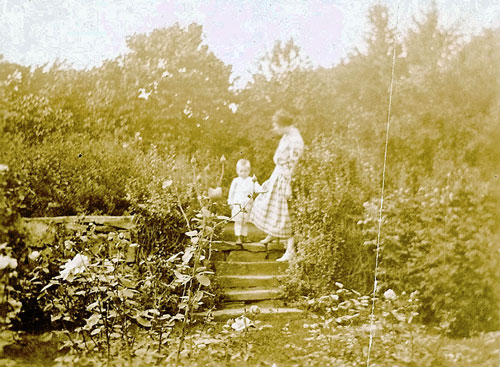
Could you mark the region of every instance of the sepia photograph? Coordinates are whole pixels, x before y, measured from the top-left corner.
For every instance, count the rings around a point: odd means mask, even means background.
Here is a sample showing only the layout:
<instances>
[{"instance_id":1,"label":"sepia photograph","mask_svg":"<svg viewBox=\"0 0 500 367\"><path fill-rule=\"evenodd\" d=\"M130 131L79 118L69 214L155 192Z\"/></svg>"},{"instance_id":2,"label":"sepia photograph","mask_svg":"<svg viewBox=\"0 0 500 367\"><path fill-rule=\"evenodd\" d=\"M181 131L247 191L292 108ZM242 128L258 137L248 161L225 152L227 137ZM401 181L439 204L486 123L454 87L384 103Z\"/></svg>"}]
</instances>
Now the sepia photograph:
<instances>
[{"instance_id":1,"label":"sepia photograph","mask_svg":"<svg viewBox=\"0 0 500 367\"><path fill-rule=\"evenodd\" d=\"M0 0L0 366L11 367L500 367L500 0Z\"/></svg>"}]
</instances>

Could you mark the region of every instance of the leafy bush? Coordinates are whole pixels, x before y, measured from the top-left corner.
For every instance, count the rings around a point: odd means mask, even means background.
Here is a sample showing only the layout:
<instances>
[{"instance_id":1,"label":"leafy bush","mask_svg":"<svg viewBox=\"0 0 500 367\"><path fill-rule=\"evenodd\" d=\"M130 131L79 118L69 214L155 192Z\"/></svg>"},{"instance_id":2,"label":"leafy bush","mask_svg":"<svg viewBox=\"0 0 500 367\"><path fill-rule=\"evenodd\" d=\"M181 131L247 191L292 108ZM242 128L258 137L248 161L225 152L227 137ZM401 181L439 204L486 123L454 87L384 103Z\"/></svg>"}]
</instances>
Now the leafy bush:
<instances>
[{"instance_id":1,"label":"leafy bush","mask_svg":"<svg viewBox=\"0 0 500 367\"><path fill-rule=\"evenodd\" d=\"M333 291L329 294L321 296L317 298L306 297L302 300L303 306L312 311L323 316L329 320L327 324L333 327L340 325L347 325L358 324L367 321L370 308L370 297L361 295L359 292L345 288L341 282L335 282L332 287Z\"/></svg>"},{"instance_id":2,"label":"leafy bush","mask_svg":"<svg viewBox=\"0 0 500 367\"><path fill-rule=\"evenodd\" d=\"M499 238L499 226L495 215L498 205L494 190L474 180L476 173L464 168L454 168L453 172L436 179L417 177L409 168L406 176L401 172L393 177L386 191L384 202L384 220L382 224L380 266L378 272L379 286L393 289L398 292L418 291L421 299L420 316L424 322L440 325L453 335L464 336L476 331L498 328L499 281L500 277L498 255L495 245ZM317 140L305 154L295 173L293 208L295 212L295 225L297 244L297 256L289 271L289 281L286 285L287 295L293 298L305 295L316 297L331 293L334 282L338 281L362 293L369 291L373 285L380 202L373 167L348 151L341 149L341 145L330 139ZM457 166L449 163L441 165L441 169Z\"/></svg>"},{"instance_id":3,"label":"leafy bush","mask_svg":"<svg viewBox=\"0 0 500 367\"><path fill-rule=\"evenodd\" d=\"M12 172L6 164L0 164L0 279L2 285L0 291L0 325L7 328L11 327L16 320L18 319L22 304L17 296L16 287L20 274L21 268L20 264L21 260L25 254L25 234L21 226L19 210L24 196L22 189L16 189L11 187L18 183L17 175Z\"/></svg>"},{"instance_id":4,"label":"leafy bush","mask_svg":"<svg viewBox=\"0 0 500 367\"><path fill-rule=\"evenodd\" d=\"M369 187L374 178L371 166L356 160L354 153L342 148L339 142L329 138L317 139L305 153L295 172L293 187L294 195L292 206L294 213L294 226L298 254L289 271L290 279L286 286L290 296L305 295L312 294L316 296L329 293L335 281L339 281L349 287L363 291L369 289L373 276L373 258L371 249L362 245L362 234L356 223L363 215L363 203L368 199L373 187Z\"/></svg>"},{"instance_id":5,"label":"leafy bush","mask_svg":"<svg viewBox=\"0 0 500 367\"><path fill-rule=\"evenodd\" d=\"M380 244L381 250L379 275L381 287L389 287L399 292L411 289L419 291L422 306L419 311L424 321L440 324L447 327L452 335L465 336L476 331L498 328L499 283L500 277L497 247L498 239L498 221L495 215L497 203L488 193L488 187L476 184L473 173L457 169L440 180L430 181L415 190L403 187L388 192L384 201L384 214ZM379 202L374 199L365 204L365 218L360 222L368 248L374 248L376 244Z\"/></svg>"},{"instance_id":6,"label":"leafy bush","mask_svg":"<svg viewBox=\"0 0 500 367\"><path fill-rule=\"evenodd\" d=\"M60 135L72 127L74 123L71 112L52 106L49 99L31 94L30 94L13 100L11 109L4 123L4 132L21 137L24 144L29 145L33 145L41 143L54 135Z\"/></svg>"},{"instance_id":7,"label":"leafy bush","mask_svg":"<svg viewBox=\"0 0 500 367\"><path fill-rule=\"evenodd\" d=\"M169 256L161 246L152 246L145 251L134 251L139 245L131 242L126 236L113 233L104 236L96 232L92 223L85 231L58 236L54 242L37 252L37 256L30 256L32 267L29 284L25 284L28 297L38 299L43 310L50 315L53 326L64 328L69 338L65 345L71 352L61 358L59 362L67 362L85 350L92 352L89 356L97 361L125 354L130 362L133 358L159 360L164 358L159 351L172 341L171 334L176 333L181 351L187 325L192 322L193 313L201 306L210 307L217 299L219 286L211 281L213 272L208 261L214 233L225 221L209 209L210 199L201 193L202 209L190 218L183 212L189 230L182 239L183 250ZM162 190L169 191L173 183L169 182ZM181 328L173 328L181 323Z\"/></svg>"},{"instance_id":8,"label":"leafy bush","mask_svg":"<svg viewBox=\"0 0 500 367\"><path fill-rule=\"evenodd\" d=\"M133 163L137 158L144 154L139 147L128 149L118 142L110 137L103 137L98 140L90 140L83 136L77 135L71 135L64 140L60 139L52 139L28 149L22 142L15 142L11 144L11 150L8 155L11 170L17 174L19 178L14 187L25 192L23 203L22 215L27 217L36 216L49 216L87 214L96 214L119 215L126 213L129 206L125 190L127 181L139 174L143 167L138 167Z\"/></svg>"},{"instance_id":9,"label":"leafy bush","mask_svg":"<svg viewBox=\"0 0 500 367\"><path fill-rule=\"evenodd\" d=\"M209 167L216 167L222 163L212 161L198 162L193 158L189 161L184 157L179 157L169 151L161 152L156 146L152 146L148 153L136 159L136 166L147 167L141 174L131 179L127 184L127 192L131 205L130 210L134 213L135 231L143 253L158 251L165 256L169 256L176 252L183 250L186 238L184 234L189 230L189 223L202 208L217 214L225 214L226 207L221 200L208 198L208 188L218 186L220 177L217 169L213 169ZM199 167L205 165L204 169Z\"/></svg>"}]
</instances>

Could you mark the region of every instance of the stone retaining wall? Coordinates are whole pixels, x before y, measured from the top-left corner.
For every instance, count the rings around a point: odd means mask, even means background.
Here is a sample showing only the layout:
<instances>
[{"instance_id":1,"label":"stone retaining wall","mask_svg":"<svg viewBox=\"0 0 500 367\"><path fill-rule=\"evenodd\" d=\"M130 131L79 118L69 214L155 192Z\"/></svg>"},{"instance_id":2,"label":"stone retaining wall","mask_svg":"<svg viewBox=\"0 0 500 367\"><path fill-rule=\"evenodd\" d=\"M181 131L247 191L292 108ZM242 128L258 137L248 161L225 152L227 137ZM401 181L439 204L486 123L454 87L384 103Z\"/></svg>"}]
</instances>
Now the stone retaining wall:
<instances>
[{"instance_id":1,"label":"stone retaining wall","mask_svg":"<svg viewBox=\"0 0 500 367\"><path fill-rule=\"evenodd\" d=\"M135 226L133 222L133 216L65 216L63 217L49 217L27 218L23 219L23 225L27 232L28 236L28 245L35 247L39 247L45 245L49 245L55 242L57 227L61 226L80 235L85 235L89 230L90 226L94 226L92 234L105 240L112 234L117 234L122 238L130 242L135 241L132 230ZM234 242L233 226L230 222L224 229L222 235L222 239L212 244L212 250L211 259L215 261L251 261L274 260L282 255L284 250L284 243L272 243L265 245L256 242L266 235L250 224L248 240L253 242L239 245Z\"/></svg>"},{"instance_id":2,"label":"stone retaining wall","mask_svg":"<svg viewBox=\"0 0 500 367\"><path fill-rule=\"evenodd\" d=\"M134 228L133 216L63 216L61 217L49 217L23 218L23 226L27 232L30 243L41 241L47 241L50 234L57 225L62 225L67 229L82 233L86 232L90 224L94 224L96 233L104 234L114 232L121 233L129 239L131 239L130 230Z\"/></svg>"},{"instance_id":3,"label":"stone retaining wall","mask_svg":"<svg viewBox=\"0 0 500 367\"><path fill-rule=\"evenodd\" d=\"M132 229L135 227L132 216L66 216L62 217L49 217L23 218L23 224L27 237L26 242L29 247L35 249L46 247L56 243L56 236L61 229L71 232L82 239L87 237L98 241L92 241L95 247L91 250L98 251L97 244L101 244L106 243L109 249L108 253L112 255L118 242L120 243L120 247L126 250L126 258L129 263L135 261L135 257L137 246L133 243L135 240ZM115 247L110 245L115 243Z\"/></svg>"}]
</instances>

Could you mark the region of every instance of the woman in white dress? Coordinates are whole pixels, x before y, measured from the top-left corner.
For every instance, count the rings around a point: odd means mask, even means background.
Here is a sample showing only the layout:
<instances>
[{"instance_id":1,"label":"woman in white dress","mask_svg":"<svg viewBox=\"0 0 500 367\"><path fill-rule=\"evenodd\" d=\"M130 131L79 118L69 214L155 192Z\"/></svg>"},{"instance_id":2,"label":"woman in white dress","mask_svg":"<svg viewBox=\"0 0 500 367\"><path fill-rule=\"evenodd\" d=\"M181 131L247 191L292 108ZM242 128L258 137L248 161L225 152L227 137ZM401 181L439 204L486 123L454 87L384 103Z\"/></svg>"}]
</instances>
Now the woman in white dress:
<instances>
[{"instance_id":1,"label":"woman in white dress","mask_svg":"<svg viewBox=\"0 0 500 367\"><path fill-rule=\"evenodd\" d=\"M294 239L292 235L292 231L288 205L288 200L291 195L291 179L293 171L304 149L304 143L300 133L293 125L294 119L290 114L283 110L279 110L273 117L273 131L282 136L274 156L275 169L269 179L262 184L262 193L256 197L249 219L258 228L267 234L267 237L260 242L265 244L277 239L287 239L286 253L276 261L286 261L290 260L293 254Z\"/></svg>"}]
</instances>

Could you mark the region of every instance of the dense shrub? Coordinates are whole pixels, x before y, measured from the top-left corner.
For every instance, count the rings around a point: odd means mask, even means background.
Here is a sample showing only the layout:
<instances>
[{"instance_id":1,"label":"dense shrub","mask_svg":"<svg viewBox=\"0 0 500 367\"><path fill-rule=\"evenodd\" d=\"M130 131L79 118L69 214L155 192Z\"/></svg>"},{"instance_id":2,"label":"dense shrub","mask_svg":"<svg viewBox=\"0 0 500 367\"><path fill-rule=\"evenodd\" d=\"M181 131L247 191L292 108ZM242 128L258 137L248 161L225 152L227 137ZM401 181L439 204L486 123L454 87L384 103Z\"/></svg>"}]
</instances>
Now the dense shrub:
<instances>
[{"instance_id":1,"label":"dense shrub","mask_svg":"<svg viewBox=\"0 0 500 367\"><path fill-rule=\"evenodd\" d=\"M363 291L368 289L373 275L373 259L371 249L363 246L362 233L356 223L363 215L363 203L369 198L371 193L376 187L372 185L374 172L368 163L364 164L351 152L343 148L339 141L329 138L320 138L306 151L296 170L293 185L294 196L292 206L294 213L294 228L296 235L298 255L290 270L290 280L286 285L291 295L322 294L330 290L333 283L338 280L349 287Z\"/></svg>"},{"instance_id":2,"label":"dense shrub","mask_svg":"<svg viewBox=\"0 0 500 367\"><path fill-rule=\"evenodd\" d=\"M127 196L131 204L130 210L134 215L137 236L143 252L158 251L163 255L168 256L184 248L185 234L190 229L188 224L204 206L215 213L220 214L226 214L227 207L222 200L208 200L208 189L219 185L220 178L219 168L224 162L205 160L200 162L194 157L189 160L182 156L177 156L170 150L161 151L154 144L146 154L136 159L135 165L147 168L142 170L140 175L129 180L126 186Z\"/></svg>"},{"instance_id":3,"label":"dense shrub","mask_svg":"<svg viewBox=\"0 0 500 367\"><path fill-rule=\"evenodd\" d=\"M416 189L402 187L388 192L384 201L384 213L380 243L381 251L379 274L380 286L394 288L397 292L418 290L422 303L420 311L423 321L440 324L454 335L465 336L475 331L495 329L498 325L499 286L500 278L498 255L498 222L496 215L498 204L488 192L488 187L474 182L475 174L458 169L439 180L429 181ZM373 199L365 204L364 219L359 222L368 248L375 248L378 223L379 200Z\"/></svg>"},{"instance_id":4,"label":"dense shrub","mask_svg":"<svg viewBox=\"0 0 500 367\"><path fill-rule=\"evenodd\" d=\"M74 123L72 115L69 111L54 107L47 98L31 94L24 96L20 96L12 101L10 110L6 117L4 124L4 132L20 137L25 145L33 145L41 143L54 135L60 135L66 132L73 127Z\"/></svg>"},{"instance_id":5,"label":"dense shrub","mask_svg":"<svg viewBox=\"0 0 500 367\"><path fill-rule=\"evenodd\" d=\"M424 322L441 325L451 334L465 336L475 331L495 329L498 325L499 285L500 277L497 244L499 237L499 226L496 216L498 204L495 194L487 185L476 181L477 174L465 168L456 168L437 179L415 176L409 168L405 174L401 172L391 179L384 198L384 217L381 229L380 265L378 269L379 289L391 288L400 293L418 291L421 299L420 316ZM379 184L372 167L331 139L319 139L305 154L295 173L293 208L295 212L295 227L297 243L297 258L291 265L286 289L290 297L310 295L320 296L332 291L332 286L337 280L365 294L372 289L380 207ZM452 165L441 163L441 170ZM415 167L416 172L422 172L420 167Z\"/></svg>"},{"instance_id":6,"label":"dense shrub","mask_svg":"<svg viewBox=\"0 0 500 367\"><path fill-rule=\"evenodd\" d=\"M17 189L21 189L26 192L23 202L24 206L21 214L26 217L37 216L49 216L87 214L97 214L120 215L126 212L129 206L125 190L127 181L138 175L142 167L137 167L134 163L136 157L145 154L137 147L128 149L115 139L111 137L104 137L98 140L92 140L80 135L70 135L64 139L52 139L27 149L23 142L12 143L7 162L13 171L18 174Z\"/></svg>"},{"instance_id":7,"label":"dense shrub","mask_svg":"<svg viewBox=\"0 0 500 367\"><path fill-rule=\"evenodd\" d=\"M16 320L21 309L22 304L16 296L16 285L18 281L20 260L24 256L25 242L25 235L20 222L19 206L25 194L20 190L17 190L11 187L18 183L16 175L12 173L6 165L0 163L0 281L2 285L0 291L0 324L3 327L9 327L15 319Z\"/></svg>"}]
</instances>

